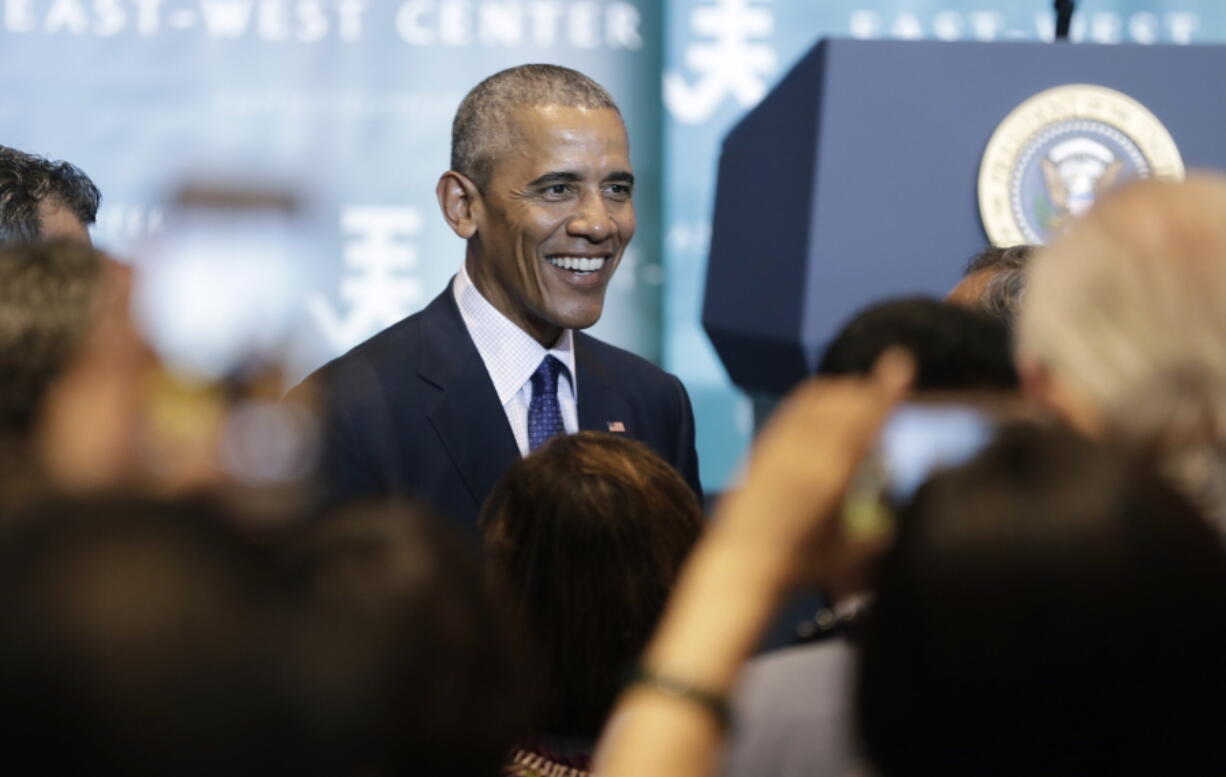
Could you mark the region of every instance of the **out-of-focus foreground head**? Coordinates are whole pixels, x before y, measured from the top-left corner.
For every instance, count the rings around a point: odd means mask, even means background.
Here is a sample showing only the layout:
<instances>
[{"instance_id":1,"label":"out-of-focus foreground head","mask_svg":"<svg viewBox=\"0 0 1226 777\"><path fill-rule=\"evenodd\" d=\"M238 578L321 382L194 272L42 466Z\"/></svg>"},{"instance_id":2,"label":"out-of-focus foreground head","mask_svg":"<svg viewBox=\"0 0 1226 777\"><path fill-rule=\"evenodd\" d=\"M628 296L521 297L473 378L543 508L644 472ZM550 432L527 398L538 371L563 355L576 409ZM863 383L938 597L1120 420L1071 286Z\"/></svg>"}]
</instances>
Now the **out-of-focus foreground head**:
<instances>
[{"instance_id":1,"label":"out-of-focus foreground head","mask_svg":"<svg viewBox=\"0 0 1226 777\"><path fill-rule=\"evenodd\" d=\"M95 320L103 285L105 257L86 244L63 239L54 241L0 245L0 513L34 496L46 474L42 460L42 440L38 439L48 402L60 377L68 372L82 349ZM110 419L88 418L89 423L104 427Z\"/></svg>"},{"instance_id":2,"label":"out-of-focus foreground head","mask_svg":"<svg viewBox=\"0 0 1226 777\"><path fill-rule=\"evenodd\" d=\"M858 689L858 722L867 755L883 777L922 775L1020 777L1042 774L1124 777L1159 773L1204 776L1226 774L1226 749L1215 710L1226 692L1226 596L1226 550L1199 512L1149 465L1066 432L1011 428L971 463L933 477L898 516L896 541L879 565L875 603L865 626Z\"/></svg>"},{"instance_id":3,"label":"out-of-focus foreground head","mask_svg":"<svg viewBox=\"0 0 1226 777\"><path fill-rule=\"evenodd\" d=\"M303 682L280 669L291 663L291 642L275 637L286 609L275 605L269 567L255 547L230 528L228 514L205 502L159 502L125 496L40 505L0 534L0 689L0 740L10 764L35 764L38 774L64 776L87 773L131 777L288 774L323 775L321 753L330 745L301 699Z\"/></svg>"},{"instance_id":4,"label":"out-of-focus foreground head","mask_svg":"<svg viewBox=\"0 0 1226 777\"><path fill-rule=\"evenodd\" d=\"M1003 323L981 311L923 297L904 297L875 303L858 312L839 332L824 353L817 370L819 375L869 375L879 356L892 346L903 346L913 357L917 366L913 389L928 391L1014 389L1018 384L1012 359L1009 330Z\"/></svg>"},{"instance_id":5,"label":"out-of-focus foreground head","mask_svg":"<svg viewBox=\"0 0 1226 777\"><path fill-rule=\"evenodd\" d=\"M1149 180L1128 185L1104 197L1062 237L1036 254L1029 271L1029 287L1018 324L1018 360L1025 388L1084 433L1165 449L1169 468L1216 517L1226 519L1226 301L1226 178L1201 174L1182 182Z\"/></svg>"},{"instance_id":6,"label":"out-of-focus foreground head","mask_svg":"<svg viewBox=\"0 0 1226 777\"><path fill-rule=\"evenodd\" d=\"M962 279L947 296L945 301L983 311L1011 327L1019 308L1025 288L1025 270L1035 246L1021 244L1007 247L989 246L971 259L966 268Z\"/></svg>"},{"instance_id":7,"label":"out-of-focus foreground head","mask_svg":"<svg viewBox=\"0 0 1226 777\"><path fill-rule=\"evenodd\" d=\"M68 162L50 160L0 145L0 243L62 237L90 242L88 226L94 224L101 198L99 190L84 172Z\"/></svg>"},{"instance_id":8,"label":"out-of-focus foreground head","mask_svg":"<svg viewBox=\"0 0 1226 777\"><path fill-rule=\"evenodd\" d=\"M112 488L131 481L137 472L139 428L148 406L144 400L151 357L133 323L130 308L131 270L80 241L60 239L0 245L0 424L0 511L28 499L44 485L75 492Z\"/></svg>"},{"instance_id":9,"label":"out-of-focus foreground head","mask_svg":"<svg viewBox=\"0 0 1226 777\"><path fill-rule=\"evenodd\" d=\"M627 671L645 645L659 617L679 569L702 530L703 516L692 490L672 467L641 443L603 433L585 432L555 438L510 468L487 499L480 521L495 580L510 593L515 609L535 639L545 677L547 715L544 724L547 734L595 739Z\"/></svg>"},{"instance_id":10,"label":"out-of-focus foreground head","mask_svg":"<svg viewBox=\"0 0 1226 777\"><path fill-rule=\"evenodd\" d=\"M103 271L104 257L89 246L66 240L0 246L0 419L0 433L5 438L24 438L30 431L38 405L46 389L74 355L89 327Z\"/></svg>"},{"instance_id":11,"label":"out-of-focus foreground head","mask_svg":"<svg viewBox=\"0 0 1226 777\"><path fill-rule=\"evenodd\" d=\"M511 618L481 571L475 548L450 535L439 519L401 505L374 503L352 507L308 527L288 553L290 577L311 593L316 625L297 652L312 656L316 710L340 739L347 774L386 775L433 774L478 777L497 774L513 743L531 729L535 707Z\"/></svg>"}]
</instances>

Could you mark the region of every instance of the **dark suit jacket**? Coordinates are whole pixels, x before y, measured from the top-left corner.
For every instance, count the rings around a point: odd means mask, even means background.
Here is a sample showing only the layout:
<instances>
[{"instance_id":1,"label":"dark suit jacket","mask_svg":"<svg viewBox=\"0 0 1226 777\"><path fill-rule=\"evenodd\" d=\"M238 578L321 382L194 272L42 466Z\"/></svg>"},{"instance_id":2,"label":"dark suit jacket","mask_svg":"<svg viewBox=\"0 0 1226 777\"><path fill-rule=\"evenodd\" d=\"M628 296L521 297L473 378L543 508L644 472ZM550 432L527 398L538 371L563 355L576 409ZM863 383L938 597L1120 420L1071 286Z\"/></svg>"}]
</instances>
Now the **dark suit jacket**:
<instances>
[{"instance_id":1,"label":"dark suit jacket","mask_svg":"<svg viewBox=\"0 0 1226 777\"><path fill-rule=\"evenodd\" d=\"M450 286L424 309L392 326L323 367L307 379L322 390L324 432L322 462L327 506L367 496L407 495L473 527L482 504L498 478L521 453L482 360L463 323ZM686 391L678 379L633 354L576 331L574 340L578 395L579 428L609 432L611 423L623 425L625 435L642 441L678 469L701 500L692 411Z\"/></svg>"}]
</instances>

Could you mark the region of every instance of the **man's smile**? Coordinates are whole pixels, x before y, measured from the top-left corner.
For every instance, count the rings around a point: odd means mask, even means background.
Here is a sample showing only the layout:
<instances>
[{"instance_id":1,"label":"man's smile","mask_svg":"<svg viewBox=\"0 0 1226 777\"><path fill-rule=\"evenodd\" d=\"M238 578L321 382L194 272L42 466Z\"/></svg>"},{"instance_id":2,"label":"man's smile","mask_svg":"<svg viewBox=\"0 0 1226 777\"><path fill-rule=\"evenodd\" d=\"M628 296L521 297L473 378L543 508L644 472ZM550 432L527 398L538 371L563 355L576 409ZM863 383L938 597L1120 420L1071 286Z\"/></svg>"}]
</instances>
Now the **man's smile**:
<instances>
[{"instance_id":1,"label":"man's smile","mask_svg":"<svg viewBox=\"0 0 1226 777\"><path fill-rule=\"evenodd\" d=\"M546 262L557 268L583 275L591 274L603 269L608 259L607 255L590 256L578 255L552 255L546 257Z\"/></svg>"}]
</instances>

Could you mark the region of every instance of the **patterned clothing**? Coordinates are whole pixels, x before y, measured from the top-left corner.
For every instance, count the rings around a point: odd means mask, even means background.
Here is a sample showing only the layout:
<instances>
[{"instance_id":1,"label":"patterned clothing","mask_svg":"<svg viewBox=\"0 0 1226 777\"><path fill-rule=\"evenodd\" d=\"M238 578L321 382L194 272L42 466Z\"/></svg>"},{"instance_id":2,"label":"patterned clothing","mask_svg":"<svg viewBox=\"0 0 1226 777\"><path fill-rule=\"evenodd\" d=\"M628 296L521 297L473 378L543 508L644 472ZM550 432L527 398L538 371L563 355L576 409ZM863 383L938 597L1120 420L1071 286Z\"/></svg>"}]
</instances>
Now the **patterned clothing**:
<instances>
[{"instance_id":1,"label":"patterned clothing","mask_svg":"<svg viewBox=\"0 0 1226 777\"><path fill-rule=\"evenodd\" d=\"M453 282L452 291L463 322L488 372L522 455L529 453L528 412L532 397L532 377L547 354L556 357L564 367L557 382L557 395L566 434L574 434L579 428L573 330L566 329L552 348L547 349L502 314L479 293L462 264Z\"/></svg>"},{"instance_id":2,"label":"patterned clothing","mask_svg":"<svg viewBox=\"0 0 1226 777\"><path fill-rule=\"evenodd\" d=\"M504 777L591 777L589 757L576 757L566 758L535 748L531 751L517 748L513 752L503 772Z\"/></svg>"}]
</instances>

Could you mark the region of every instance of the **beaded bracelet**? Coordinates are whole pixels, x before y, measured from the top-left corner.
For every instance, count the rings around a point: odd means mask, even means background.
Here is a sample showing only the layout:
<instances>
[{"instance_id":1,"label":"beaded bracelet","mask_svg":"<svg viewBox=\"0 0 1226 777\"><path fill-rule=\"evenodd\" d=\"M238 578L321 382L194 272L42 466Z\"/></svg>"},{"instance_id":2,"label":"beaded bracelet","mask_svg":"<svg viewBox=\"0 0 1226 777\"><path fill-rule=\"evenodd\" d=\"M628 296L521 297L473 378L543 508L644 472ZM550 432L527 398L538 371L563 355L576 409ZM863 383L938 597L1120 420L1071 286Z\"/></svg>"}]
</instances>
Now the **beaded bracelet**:
<instances>
[{"instance_id":1,"label":"beaded bracelet","mask_svg":"<svg viewBox=\"0 0 1226 777\"><path fill-rule=\"evenodd\" d=\"M732 722L731 706L727 697L676 678L656 673L642 666L638 666L630 674L627 681L627 686L643 686L668 696L690 702L709 712L723 732L729 730Z\"/></svg>"}]
</instances>

